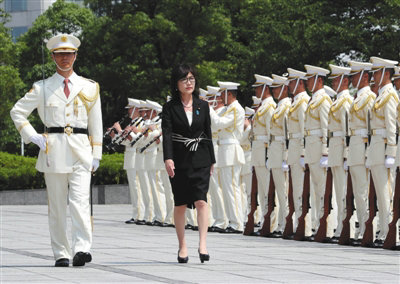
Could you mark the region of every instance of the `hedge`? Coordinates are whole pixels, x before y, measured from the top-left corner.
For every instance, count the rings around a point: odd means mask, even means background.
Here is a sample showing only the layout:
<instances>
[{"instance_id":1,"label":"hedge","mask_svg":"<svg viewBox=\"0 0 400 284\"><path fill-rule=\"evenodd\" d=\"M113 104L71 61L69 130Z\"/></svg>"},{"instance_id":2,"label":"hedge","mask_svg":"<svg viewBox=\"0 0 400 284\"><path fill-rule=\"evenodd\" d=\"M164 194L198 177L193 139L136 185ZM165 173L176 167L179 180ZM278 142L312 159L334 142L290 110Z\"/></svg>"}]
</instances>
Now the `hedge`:
<instances>
[{"instance_id":1,"label":"hedge","mask_svg":"<svg viewBox=\"0 0 400 284\"><path fill-rule=\"evenodd\" d=\"M23 156L1 152L0 153L0 190L44 188L45 184L44 180L43 173L38 172L35 168L37 158ZM124 155L119 153L113 154L104 154L99 168L96 172L96 184L127 184L127 179L126 172L123 168L123 163Z\"/></svg>"}]
</instances>

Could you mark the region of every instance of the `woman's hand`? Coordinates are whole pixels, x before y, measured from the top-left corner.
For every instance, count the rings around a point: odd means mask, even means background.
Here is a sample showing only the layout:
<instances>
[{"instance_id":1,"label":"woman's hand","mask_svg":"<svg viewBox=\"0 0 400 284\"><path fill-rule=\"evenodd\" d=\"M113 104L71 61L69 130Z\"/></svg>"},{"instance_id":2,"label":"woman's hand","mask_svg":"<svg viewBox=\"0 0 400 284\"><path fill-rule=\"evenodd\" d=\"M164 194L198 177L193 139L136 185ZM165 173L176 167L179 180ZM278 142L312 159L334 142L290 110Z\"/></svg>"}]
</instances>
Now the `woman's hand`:
<instances>
[{"instance_id":1,"label":"woman's hand","mask_svg":"<svg viewBox=\"0 0 400 284\"><path fill-rule=\"evenodd\" d=\"M210 175L213 175L214 169L214 164L212 164L210 170Z\"/></svg>"},{"instance_id":2,"label":"woman's hand","mask_svg":"<svg viewBox=\"0 0 400 284\"><path fill-rule=\"evenodd\" d=\"M169 160L165 160L165 166L167 173L168 173L169 177L173 178L175 174L174 171L175 167L174 165L174 161L171 159L167 159Z\"/></svg>"}]
</instances>

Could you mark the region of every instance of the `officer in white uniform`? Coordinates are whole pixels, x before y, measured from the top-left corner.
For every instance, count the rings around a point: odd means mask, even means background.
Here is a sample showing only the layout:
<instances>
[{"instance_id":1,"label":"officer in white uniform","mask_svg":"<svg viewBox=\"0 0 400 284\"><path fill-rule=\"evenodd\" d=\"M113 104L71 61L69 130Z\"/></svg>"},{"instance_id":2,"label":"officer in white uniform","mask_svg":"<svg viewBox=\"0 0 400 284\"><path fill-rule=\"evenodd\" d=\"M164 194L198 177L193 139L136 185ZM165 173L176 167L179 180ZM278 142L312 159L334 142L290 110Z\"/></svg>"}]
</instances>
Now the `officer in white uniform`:
<instances>
[{"instance_id":1,"label":"officer in white uniform","mask_svg":"<svg viewBox=\"0 0 400 284\"><path fill-rule=\"evenodd\" d=\"M210 109L211 126L212 134L212 139L216 161L214 165L214 169L213 173L210 178L209 192L211 200L211 208L214 221L211 226L210 231L223 233L228 225L228 221L225 213L224 202L220 179L220 175L218 157L218 130L216 130L215 123L218 119L220 115L224 112L226 108L223 103L219 92L219 87L207 86L207 95L209 99Z\"/></svg>"},{"instance_id":2,"label":"officer in white uniform","mask_svg":"<svg viewBox=\"0 0 400 284\"><path fill-rule=\"evenodd\" d=\"M278 202L278 225L273 235L275 237L281 237L286 223L286 217L288 214L288 172L289 168L287 164L288 152L286 146L286 138L288 139L288 131L287 118L291 104L291 100L288 96L287 78L273 74L272 76L274 81L271 86L272 88L274 98L279 101L271 117L270 130L270 142L268 150L268 155L267 168L271 169L275 186L275 190ZM285 127L287 136L285 138Z\"/></svg>"},{"instance_id":3,"label":"officer in white uniform","mask_svg":"<svg viewBox=\"0 0 400 284\"><path fill-rule=\"evenodd\" d=\"M142 119L139 115L138 107L140 107L140 101L132 98L128 98L128 104L126 107L129 113L129 117L134 123L132 126L128 125L124 131L121 128L120 124L117 121L113 126L117 131L119 136L127 136L120 144L125 146L124 161L124 168L127 173L129 190L132 206L132 218L124 223L129 224L134 224L140 220L143 220L144 205L140 189L140 185L138 181L136 170L136 153L137 149L136 145L130 146L131 141L137 138L138 134L137 132L137 128L142 120ZM110 134L113 139L116 135L112 130Z\"/></svg>"},{"instance_id":4,"label":"officer in white uniform","mask_svg":"<svg viewBox=\"0 0 400 284\"><path fill-rule=\"evenodd\" d=\"M305 89L306 72L299 71L288 67L288 84L289 92L294 96L293 101L289 110L288 117L289 142L288 157L288 164L290 167L292 181L294 208L294 213L295 217L293 225L294 232L297 230L298 220L302 213L302 200L304 177L305 162L304 161L304 133L305 113L310 99ZM311 237L311 223L310 214L307 214L305 218L305 237Z\"/></svg>"},{"instance_id":5,"label":"officer in white uniform","mask_svg":"<svg viewBox=\"0 0 400 284\"><path fill-rule=\"evenodd\" d=\"M351 72L351 79L352 85L357 91L349 112L350 141L347 162L351 176L357 218L359 226L354 233L354 238L359 244L363 237L365 229L365 223L368 218L368 190L369 186L368 179L368 173L365 166L366 158L366 152L368 140L367 131L367 120L368 112L371 111L376 96L371 90L369 83L369 72L372 67L372 63L349 61Z\"/></svg>"},{"instance_id":6,"label":"officer in white uniform","mask_svg":"<svg viewBox=\"0 0 400 284\"><path fill-rule=\"evenodd\" d=\"M37 171L44 172L48 195L49 209L49 225L52 247L55 259L55 266L69 266L69 260L73 254L73 266L83 266L86 262L90 262L92 258L89 252L92 244L92 232L89 203L91 172L97 170L102 154L102 127L101 104L99 96L99 85L95 82L79 76L73 71L73 65L77 56L77 52L80 42L74 35L62 34L53 37L47 42L47 46L57 67L57 72L48 79L34 83L32 89L21 99L16 103L10 113L15 125L26 143L32 142L40 146L40 151L36 166ZM39 115L46 128L46 134L38 134L27 119L34 109L38 110ZM67 199L69 197L69 205L72 222L72 253L67 237L66 219Z\"/></svg>"},{"instance_id":7,"label":"officer in white uniform","mask_svg":"<svg viewBox=\"0 0 400 284\"><path fill-rule=\"evenodd\" d=\"M324 199L326 180L326 170L328 159L327 137L328 125L328 116L330 107L332 102L329 96L324 89L324 78L330 71L323 68L310 65L305 65L307 81L307 89L313 94L307 106L305 121L305 163L309 165L312 187L310 185L310 194L314 195L312 207L312 229L316 231L319 226L319 221L323 214Z\"/></svg>"},{"instance_id":8,"label":"officer in white uniform","mask_svg":"<svg viewBox=\"0 0 400 284\"><path fill-rule=\"evenodd\" d=\"M252 154L252 165L255 171L257 179L258 201L260 205L261 217L261 224L264 220L264 216L267 214L268 208L268 195L270 176L270 172L266 167L266 154L268 149L270 125L272 114L276 106L269 88L273 82L273 78L256 74L255 75L256 82L252 85L255 89L256 98L260 100L261 105L259 105L253 119L253 126L252 131L253 131ZM271 216L271 226L270 231L274 230L276 226L275 217L275 212Z\"/></svg>"},{"instance_id":9,"label":"officer in white uniform","mask_svg":"<svg viewBox=\"0 0 400 284\"><path fill-rule=\"evenodd\" d=\"M381 246L386 237L390 220L390 200L392 189L389 181L390 177L390 169L395 167L395 160L397 147L396 142L396 130L397 108L399 101L397 94L391 82L391 77L393 69L399 62L375 57L371 57L373 74L375 83L379 86L379 93L373 105L371 122L372 134L371 143L368 151L366 164L370 167L375 187L378 207L380 232L375 242L376 246Z\"/></svg>"},{"instance_id":10,"label":"officer in white uniform","mask_svg":"<svg viewBox=\"0 0 400 284\"><path fill-rule=\"evenodd\" d=\"M250 120L256 112L251 108L245 106L245 120L244 127L245 127L242 138L240 142L242 148L244 153L245 159L245 163L242 167L240 175L240 180L242 196L242 205L244 222L248 221L247 220L247 216L250 211L251 207L251 193L252 181L251 150L251 146L250 135L252 126Z\"/></svg>"},{"instance_id":11,"label":"officer in white uniform","mask_svg":"<svg viewBox=\"0 0 400 284\"><path fill-rule=\"evenodd\" d=\"M332 79L332 87L337 94L336 99L331 106L329 114L329 147L328 166L331 168L337 207L337 226L331 241L337 243L341 234L343 226L343 221L346 216L346 190L347 186L346 179L348 168L347 164L348 148L346 144L346 137L351 133L348 133L348 118L350 106L352 103L353 99L350 95L348 88L350 81L348 77L352 68L339 66L330 64L331 74L329 78Z\"/></svg>"},{"instance_id":12,"label":"officer in white uniform","mask_svg":"<svg viewBox=\"0 0 400 284\"><path fill-rule=\"evenodd\" d=\"M226 106L226 110L218 119L214 125L220 130L218 136L219 147L218 154L218 161L220 168L220 176L221 184L225 205L225 209L229 224L225 231L228 233L243 233L243 213L241 200L240 183L240 175L241 167L245 162L243 150L240 146L240 141L243 135L245 111L236 99L238 83L228 82L218 82L222 98Z\"/></svg>"}]
</instances>

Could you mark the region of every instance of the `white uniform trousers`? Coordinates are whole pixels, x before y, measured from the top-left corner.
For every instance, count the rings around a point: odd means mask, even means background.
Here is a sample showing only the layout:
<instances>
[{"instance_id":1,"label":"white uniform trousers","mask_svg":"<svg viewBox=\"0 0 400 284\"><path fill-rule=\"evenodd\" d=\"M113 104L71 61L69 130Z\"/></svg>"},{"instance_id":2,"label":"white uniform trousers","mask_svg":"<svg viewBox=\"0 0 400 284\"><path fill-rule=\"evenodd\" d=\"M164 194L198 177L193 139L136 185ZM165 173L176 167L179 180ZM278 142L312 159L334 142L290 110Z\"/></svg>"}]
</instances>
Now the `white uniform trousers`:
<instances>
[{"instance_id":1,"label":"white uniform trousers","mask_svg":"<svg viewBox=\"0 0 400 284\"><path fill-rule=\"evenodd\" d=\"M157 173L159 178L157 180L161 182L164 189L165 200L166 204L166 209L164 222L168 224L174 224L173 216L174 206L174 202L171 184L166 170L164 169L157 171Z\"/></svg>"},{"instance_id":2,"label":"white uniform trousers","mask_svg":"<svg viewBox=\"0 0 400 284\"><path fill-rule=\"evenodd\" d=\"M157 170L148 170L147 172L150 185L151 185L151 190L153 199L153 203L154 215L153 221L158 221L162 223L163 223L165 218L166 212L165 205L166 207L166 202L165 197L164 188L157 174Z\"/></svg>"},{"instance_id":3,"label":"white uniform trousers","mask_svg":"<svg viewBox=\"0 0 400 284\"><path fill-rule=\"evenodd\" d=\"M149 180L148 175L146 170L138 170L137 173L139 179L141 192L142 194L144 205L145 210L144 211L143 219L147 222L151 222L153 221L154 211L153 202L153 198L151 190L151 186Z\"/></svg>"},{"instance_id":4,"label":"white uniform trousers","mask_svg":"<svg viewBox=\"0 0 400 284\"><path fill-rule=\"evenodd\" d=\"M278 209L277 213L278 215L278 223L276 231L283 232L285 228L286 221L286 217L288 214L288 177L287 173L280 168L272 168L272 173L274 181L275 187L275 191L277 198L278 203L275 205Z\"/></svg>"},{"instance_id":5,"label":"white uniform trousers","mask_svg":"<svg viewBox=\"0 0 400 284\"><path fill-rule=\"evenodd\" d=\"M140 184L137 176L136 169L126 169L127 173L129 189L132 206L132 218L135 220L143 220L144 218L144 205L142 196L140 188Z\"/></svg>"},{"instance_id":6,"label":"white uniform trousers","mask_svg":"<svg viewBox=\"0 0 400 284\"><path fill-rule=\"evenodd\" d=\"M347 175L345 171L343 166L336 166L331 168L334 186L334 190L337 208L337 225L336 230L334 234L335 237L340 237L342 231L343 225L343 221L346 216L346 198L347 186L346 179ZM332 198L333 194L332 192ZM333 204L333 198L332 199Z\"/></svg>"},{"instance_id":7,"label":"white uniform trousers","mask_svg":"<svg viewBox=\"0 0 400 284\"><path fill-rule=\"evenodd\" d=\"M367 170L364 165L356 165L354 166L350 166L349 168L352 180L353 192L356 210L357 218L359 224L358 235L357 232L354 236L362 240L365 229L365 223L368 219L369 215L368 210L369 212L368 205L368 189L369 187Z\"/></svg>"},{"instance_id":8,"label":"white uniform trousers","mask_svg":"<svg viewBox=\"0 0 400 284\"><path fill-rule=\"evenodd\" d=\"M49 222L49 228L53 253L56 260L63 258L70 258L78 252L89 252L92 244L92 232L90 216L90 187L91 173L81 164L73 166L73 173L44 173L45 180L47 188L49 212L48 218ZM69 205L72 224L71 230L72 236L72 255L67 236L67 197L69 200Z\"/></svg>"},{"instance_id":9,"label":"white uniform trousers","mask_svg":"<svg viewBox=\"0 0 400 284\"><path fill-rule=\"evenodd\" d=\"M252 173L248 173L240 176L241 192L242 198L242 202L243 218L244 218L243 222L247 222L247 215L249 214L251 207L251 197L252 177Z\"/></svg>"},{"instance_id":10,"label":"white uniform trousers","mask_svg":"<svg viewBox=\"0 0 400 284\"><path fill-rule=\"evenodd\" d=\"M194 226L197 226L197 214L194 209L186 208L186 220L187 224Z\"/></svg>"},{"instance_id":11,"label":"white uniform trousers","mask_svg":"<svg viewBox=\"0 0 400 284\"><path fill-rule=\"evenodd\" d=\"M389 178L389 173L388 175L389 170L383 165L375 165L371 167L371 171L375 187L377 201L379 221L379 232L378 239L385 240L388 232L389 227L388 227L390 220L390 199L391 197L390 192L391 184Z\"/></svg>"},{"instance_id":12,"label":"white uniform trousers","mask_svg":"<svg viewBox=\"0 0 400 284\"><path fill-rule=\"evenodd\" d=\"M227 225L227 222L225 213L224 202L222 191L222 189L220 185L220 172L219 168L214 168L214 171L210 178L209 189L210 199L211 197L212 202L211 209L214 221L215 222L211 225L217 227L224 229Z\"/></svg>"},{"instance_id":13,"label":"white uniform trousers","mask_svg":"<svg viewBox=\"0 0 400 284\"><path fill-rule=\"evenodd\" d=\"M294 218L293 227L294 233L297 229L298 223L298 219L302 214L302 200L304 180L304 171L303 167L299 164L293 164L295 165L290 165L292 182L293 193L294 207ZM311 216L309 212L305 217L305 236L311 236Z\"/></svg>"},{"instance_id":14,"label":"white uniform trousers","mask_svg":"<svg viewBox=\"0 0 400 284\"><path fill-rule=\"evenodd\" d=\"M257 181L258 200L261 212L261 222L263 222L263 218L267 212L268 210L268 194L270 178L270 171L265 167L267 166L255 166L254 169L256 173Z\"/></svg>"},{"instance_id":15,"label":"white uniform trousers","mask_svg":"<svg viewBox=\"0 0 400 284\"><path fill-rule=\"evenodd\" d=\"M312 188L310 185L310 195L312 195L311 200L311 210L312 214L311 216L312 224L312 228L316 231L319 227L319 222L321 217L323 216L324 198L326 182L326 169L320 167L319 162L315 163L309 164L310 176L311 176L310 180L312 184Z\"/></svg>"},{"instance_id":16,"label":"white uniform trousers","mask_svg":"<svg viewBox=\"0 0 400 284\"><path fill-rule=\"evenodd\" d=\"M243 231L243 213L241 200L240 177L241 165L234 166L220 167L220 176L223 195L224 199L225 211L229 222L229 226L236 230Z\"/></svg>"}]
</instances>

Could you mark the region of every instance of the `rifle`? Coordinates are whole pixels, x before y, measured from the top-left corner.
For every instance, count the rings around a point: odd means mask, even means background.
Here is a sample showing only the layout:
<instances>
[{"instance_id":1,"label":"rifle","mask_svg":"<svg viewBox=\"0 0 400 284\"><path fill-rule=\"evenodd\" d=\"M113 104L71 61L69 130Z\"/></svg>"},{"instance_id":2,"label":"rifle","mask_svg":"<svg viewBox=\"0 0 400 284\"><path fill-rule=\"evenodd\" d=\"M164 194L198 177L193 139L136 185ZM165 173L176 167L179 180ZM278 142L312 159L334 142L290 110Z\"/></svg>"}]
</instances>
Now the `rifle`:
<instances>
[{"instance_id":1,"label":"rifle","mask_svg":"<svg viewBox=\"0 0 400 284\"><path fill-rule=\"evenodd\" d=\"M117 132L115 128L115 127L113 127L111 128L105 132L103 136L103 140L110 136L112 132L118 133ZM127 113L117 122L120 124L122 124L129 116L129 114Z\"/></svg>"},{"instance_id":2,"label":"rifle","mask_svg":"<svg viewBox=\"0 0 400 284\"><path fill-rule=\"evenodd\" d=\"M369 199L368 203L369 207L369 217L367 221L365 223L365 230L361 244L361 246L366 247L372 247L374 246L373 242L374 240L373 229L373 221L375 217L376 213L376 195L375 188L371 171L369 171L370 173L370 185L368 199ZM369 147L371 141L371 137L372 133L370 119L371 121L371 116L370 109L368 109L367 116L367 127L368 145Z\"/></svg>"},{"instance_id":3,"label":"rifle","mask_svg":"<svg viewBox=\"0 0 400 284\"><path fill-rule=\"evenodd\" d=\"M350 171L347 171L347 181L346 204L346 217L343 221L343 226L341 234L339 238L339 242L337 242L341 245L349 245L350 243L350 218L352 217L354 209L354 197L353 193L351 176ZM345 116L345 130L346 128L345 143L346 147L349 147L350 140L348 122L348 114L346 111Z\"/></svg>"},{"instance_id":4,"label":"rifle","mask_svg":"<svg viewBox=\"0 0 400 284\"><path fill-rule=\"evenodd\" d=\"M294 210L293 189L291 173L291 169L289 165L289 169L288 174L289 175L288 182L289 182L288 197L289 212L287 216L286 217L286 223L284 231L281 238L288 239L293 235L293 218ZM288 131L287 118L285 115L284 120L284 130L285 142L286 150L288 150L289 144L289 138Z\"/></svg>"},{"instance_id":5,"label":"rifle","mask_svg":"<svg viewBox=\"0 0 400 284\"><path fill-rule=\"evenodd\" d=\"M327 219L330 213L331 208L332 190L332 172L330 167L328 167L327 170L326 184L324 196L324 213L322 217L320 218L320 222L318 230L315 236L315 241L324 243L328 241L327 238Z\"/></svg>"},{"instance_id":6,"label":"rifle","mask_svg":"<svg viewBox=\"0 0 400 284\"><path fill-rule=\"evenodd\" d=\"M339 238L339 244L342 245L349 245L350 243L350 218L352 217L354 209L354 196L353 192L351 175L349 171L348 170L347 183L346 204L346 217L343 221L343 226L341 234Z\"/></svg>"},{"instance_id":7,"label":"rifle","mask_svg":"<svg viewBox=\"0 0 400 284\"><path fill-rule=\"evenodd\" d=\"M130 146L132 146L138 142L143 136L147 134L150 129L148 126L145 131L144 132L139 134L139 135L135 140L130 143ZM155 121L150 124L154 124L158 122L161 118L162 113L159 113L159 115ZM147 125L149 126L151 125Z\"/></svg>"},{"instance_id":8,"label":"rifle","mask_svg":"<svg viewBox=\"0 0 400 284\"><path fill-rule=\"evenodd\" d=\"M264 217L264 221L263 226L260 231L260 235L264 237L269 237L271 234L271 228L270 230L271 222L271 216L274 210L275 204L275 186L273 178L272 171L270 171L270 179L268 195L268 208L267 212Z\"/></svg>"},{"instance_id":9,"label":"rifle","mask_svg":"<svg viewBox=\"0 0 400 284\"><path fill-rule=\"evenodd\" d=\"M258 187L256 174L254 168L253 169L252 174L252 178L251 197L251 203L250 212L249 212L247 221L245 229L243 233L243 235L245 235L249 236L254 234L254 214L257 208L257 195Z\"/></svg>"},{"instance_id":10,"label":"rifle","mask_svg":"<svg viewBox=\"0 0 400 284\"><path fill-rule=\"evenodd\" d=\"M397 222L400 217L400 171L398 167L396 170L397 175L396 176L396 183L394 196L393 201L393 218L390 224L389 225L389 230L383 246L384 249L389 249L394 250L399 248L397 247L396 246L396 240Z\"/></svg>"},{"instance_id":11,"label":"rifle","mask_svg":"<svg viewBox=\"0 0 400 284\"><path fill-rule=\"evenodd\" d=\"M132 131L129 131L124 134L123 132L122 135L115 139L114 144L121 145L122 142L125 141ZM128 125L127 127L130 126L138 127L136 126L140 124L139 123L143 120L143 118L139 116L132 120L131 121Z\"/></svg>"},{"instance_id":12,"label":"rifle","mask_svg":"<svg viewBox=\"0 0 400 284\"><path fill-rule=\"evenodd\" d=\"M307 163L305 166L304 175L304 181L302 199L302 213L300 217L298 219L298 224L294 239L298 241L303 241L306 239L305 234L305 225L306 227L305 221L306 223L305 218L308 213L309 209L310 187L310 171Z\"/></svg>"},{"instance_id":13,"label":"rifle","mask_svg":"<svg viewBox=\"0 0 400 284\"><path fill-rule=\"evenodd\" d=\"M157 136L149 142L143 147L140 149L140 153L142 153L151 145L159 139L161 139L159 138L163 135L161 134Z\"/></svg>"}]
</instances>

